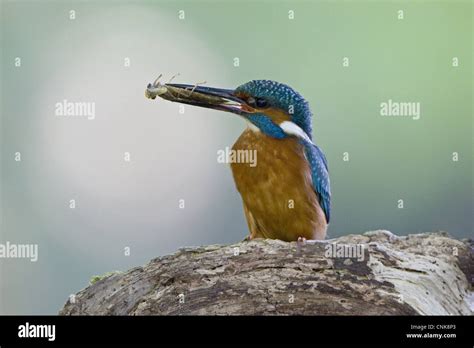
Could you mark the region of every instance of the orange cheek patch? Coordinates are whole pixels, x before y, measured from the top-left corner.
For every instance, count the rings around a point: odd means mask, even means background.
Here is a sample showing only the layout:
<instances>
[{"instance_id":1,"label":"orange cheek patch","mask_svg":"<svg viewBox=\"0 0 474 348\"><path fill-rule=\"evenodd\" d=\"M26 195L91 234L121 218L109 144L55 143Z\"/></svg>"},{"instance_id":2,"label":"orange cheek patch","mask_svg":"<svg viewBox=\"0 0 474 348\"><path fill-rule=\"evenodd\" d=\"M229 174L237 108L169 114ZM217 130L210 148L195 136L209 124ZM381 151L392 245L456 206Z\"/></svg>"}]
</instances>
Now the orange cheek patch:
<instances>
[{"instance_id":1,"label":"orange cheek patch","mask_svg":"<svg viewBox=\"0 0 474 348\"><path fill-rule=\"evenodd\" d=\"M289 121L291 120L290 115L283 111L279 109L273 108L269 108L267 109L261 110L261 113L263 113L271 118L274 123L279 124L280 124L285 121Z\"/></svg>"},{"instance_id":2,"label":"orange cheek patch","mask_svg":"<svg viewBox=\"0 0 474 348\"><path fill-rule=\"evenodd\" d=\"M256 113L259 111L255 109L248 105L244 104L243 104L241 108L244 111L250 113Z\"/></svg>"}]
</instances>

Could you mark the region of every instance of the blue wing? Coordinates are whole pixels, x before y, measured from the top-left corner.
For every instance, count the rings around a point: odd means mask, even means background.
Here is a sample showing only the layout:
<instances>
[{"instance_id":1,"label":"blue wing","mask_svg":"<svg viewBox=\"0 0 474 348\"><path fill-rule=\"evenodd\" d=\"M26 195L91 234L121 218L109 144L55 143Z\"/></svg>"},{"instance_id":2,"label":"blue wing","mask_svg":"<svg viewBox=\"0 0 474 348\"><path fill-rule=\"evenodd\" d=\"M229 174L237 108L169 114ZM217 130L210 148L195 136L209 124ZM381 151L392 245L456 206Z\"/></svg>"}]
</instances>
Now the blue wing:
<instances>
[{"instance_id":1,"label":"blue wing","mask_svg":"<svg viewBox=\"0 0 474 348\"><path fill-rule=\"evenodd\" d=\"M304 142L305 150L305 154L311 168L313 185L315 192L317 193L320 205L326 216L327 224L330 220L330 200L331 202L330 183L326 157L319 147L309 142Z\"/></svg>"}]
</instances>

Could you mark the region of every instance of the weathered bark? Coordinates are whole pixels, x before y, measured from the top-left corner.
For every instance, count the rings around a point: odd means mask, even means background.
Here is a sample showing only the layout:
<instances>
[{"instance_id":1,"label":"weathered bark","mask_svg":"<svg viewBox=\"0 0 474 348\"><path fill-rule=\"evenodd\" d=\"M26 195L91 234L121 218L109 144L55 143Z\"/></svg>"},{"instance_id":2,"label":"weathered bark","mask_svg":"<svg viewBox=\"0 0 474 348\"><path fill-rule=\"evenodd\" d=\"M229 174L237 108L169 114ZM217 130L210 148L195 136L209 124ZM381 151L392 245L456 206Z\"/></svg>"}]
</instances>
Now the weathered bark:
<instances>
[{"instance_id":1,"label":"weathered bark","mask_svg":"<svg viewBox=\"0 0 474 348\"><path fill-rule=\"evenodd\" d=\"M351 235L321 242L308 242L304 245L273 240L257 240L226 246L213 245L204 247L181 249L173 255L156 258L143 267L134 268L126 272L112 275L100 280L78 293L73 302L69 300L61 311L62 315L165 315L187 314L278 315L414 315L418 314L447 315L454 314L471 315L472 286L474 267L472 244L453 239L443 233L428 233L398 237L387 231L376 231L358 235ZM364 253L356 257L342 257L327 254L330 243L336 243L336 251L351 250L358 245L364 245Z\"/></svg>"}]
</instances>

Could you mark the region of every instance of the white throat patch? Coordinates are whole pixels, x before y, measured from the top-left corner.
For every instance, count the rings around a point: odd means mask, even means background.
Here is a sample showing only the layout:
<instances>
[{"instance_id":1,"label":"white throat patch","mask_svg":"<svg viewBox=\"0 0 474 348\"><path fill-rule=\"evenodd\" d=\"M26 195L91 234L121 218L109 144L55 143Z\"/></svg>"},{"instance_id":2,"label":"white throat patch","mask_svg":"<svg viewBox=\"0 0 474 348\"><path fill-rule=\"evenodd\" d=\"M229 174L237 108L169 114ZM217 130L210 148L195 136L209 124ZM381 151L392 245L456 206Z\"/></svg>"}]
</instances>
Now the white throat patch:
<instances>
[{"instance_id":1,"label":"white throat patch","mask_svg":"<svg viewBox=\"0 0 474 348\"><path fill-rule=\"evenodd\" d=\"M299 126L294 123L290 121L285 121L279 124L279 125L282 130L287 134L289 135L293 135L312 144L314 144L313 143L309 137Z\"/></svg>"}]
</instances>

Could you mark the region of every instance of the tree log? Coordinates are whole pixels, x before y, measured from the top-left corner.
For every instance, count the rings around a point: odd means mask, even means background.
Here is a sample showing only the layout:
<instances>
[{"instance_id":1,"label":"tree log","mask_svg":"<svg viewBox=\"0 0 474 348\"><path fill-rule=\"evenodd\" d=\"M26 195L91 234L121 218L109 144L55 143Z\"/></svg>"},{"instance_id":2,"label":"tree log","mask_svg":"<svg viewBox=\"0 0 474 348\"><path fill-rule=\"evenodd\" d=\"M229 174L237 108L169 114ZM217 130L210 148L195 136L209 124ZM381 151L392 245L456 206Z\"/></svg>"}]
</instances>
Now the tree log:
<instances>
[{"instance_id":1,"label":"tree log","mask_svg":"<svg viewBox=\"0 0 474 348\"><path fill-rule=\"evenodd\" d=\"M472 315L474 265L472 241L458 241L441 232L417 234L400 237L386 231L380 230L323 241L308 241L304 243L289 243L277 240L251 240L227 246L213 245L194 248L184 248L172 255L155 258L143 267L137 267L123 273L109 275L89 286L70 299L60 311L59 315Z\"/></svg>"}]
</instances>

